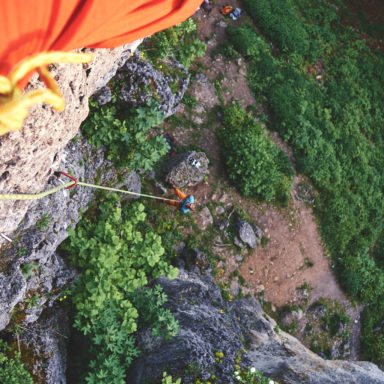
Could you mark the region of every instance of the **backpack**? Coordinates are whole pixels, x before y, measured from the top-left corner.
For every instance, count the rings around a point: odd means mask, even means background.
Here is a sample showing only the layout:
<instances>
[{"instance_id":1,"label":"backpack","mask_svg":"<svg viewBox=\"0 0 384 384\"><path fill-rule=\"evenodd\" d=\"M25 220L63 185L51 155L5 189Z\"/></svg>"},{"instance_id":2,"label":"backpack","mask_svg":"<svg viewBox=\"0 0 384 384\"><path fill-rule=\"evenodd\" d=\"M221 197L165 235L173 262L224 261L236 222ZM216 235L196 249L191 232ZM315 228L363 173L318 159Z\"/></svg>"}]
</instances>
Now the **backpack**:
<instances>
[{"instance_id":1,"label":"backpack","mask_svg":"<svg viewBox=\"0 0 384 384\"><path fill-rule=\"evenodd\" d=\"M234 9L234 7L229 5L224 6L221 10L221 12L223 15L227 15L231 13Z\"/></svg>"}]
</instances>

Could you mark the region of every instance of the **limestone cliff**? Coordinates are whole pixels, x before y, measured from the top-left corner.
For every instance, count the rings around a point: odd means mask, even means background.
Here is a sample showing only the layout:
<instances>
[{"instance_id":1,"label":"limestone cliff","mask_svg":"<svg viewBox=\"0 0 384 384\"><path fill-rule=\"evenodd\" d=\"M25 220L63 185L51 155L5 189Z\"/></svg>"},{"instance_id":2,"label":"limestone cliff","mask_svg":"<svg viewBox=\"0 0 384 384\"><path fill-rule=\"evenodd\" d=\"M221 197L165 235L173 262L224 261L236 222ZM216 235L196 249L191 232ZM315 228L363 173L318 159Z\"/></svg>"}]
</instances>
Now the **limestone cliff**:
<instances>
[{"instance_id":1,"label":"limestone cliff","mask_svg":"<svg viewBox=\"0 0 384 384\"><path fill-rule=\"evenodd\" d=\"M51 65L50 70L60 89L66 104L65 110L59 114L47 105L38 105L31 108L30 113L21 130L0 137L0 192L38 193L42 191L53 171L59 167L63 150L67 144L77 133L81 123L86 117L88 113L88 98L109 81L120 67L137 47L138 42L130 44L112 49L102 49L94 50L94 59L91 64L83 65L63 64ZM15 202L0 202L0 232L10 234L15 230L28 209L29 201L17 201ZM35 73L27 89L28 90L44 86ZM5 240L1 239L0 244Z\"/></svg>"}]
</instances>

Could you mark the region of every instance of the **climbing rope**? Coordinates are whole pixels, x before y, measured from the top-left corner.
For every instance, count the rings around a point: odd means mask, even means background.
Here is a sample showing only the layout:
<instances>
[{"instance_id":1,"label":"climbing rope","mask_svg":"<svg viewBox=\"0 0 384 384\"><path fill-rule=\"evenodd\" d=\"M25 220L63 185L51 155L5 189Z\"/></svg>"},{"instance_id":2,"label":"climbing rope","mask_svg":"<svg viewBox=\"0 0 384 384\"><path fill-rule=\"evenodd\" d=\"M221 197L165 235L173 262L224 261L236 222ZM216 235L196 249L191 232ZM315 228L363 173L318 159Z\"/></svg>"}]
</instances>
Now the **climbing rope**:
<instances>
[{"instance_id":1,"label":"climbing rope","mask_svg":"<svg viewBox=\"0 0 384 384\"><path fill-rule=\"evenodd\" d=\"M45 103L49 104L58 111L62 111L65 107L65 103L55 81L46 67L48 64L61 62L66 63L87 63L92 60L93 55L89 53L54 52L36 54L26 58L15 66L9 74L8 77L0 76L0 136L12 131L16 131L22 127L24 120L28 114L28 108L38 103ZM48 89L35 90L22 94L21 90L18 86L18 82L33 70L36 70Z\"/></svg>"},{"instance_id":2,"label":"climbing rope","mask_svg":"<svg viewBox=\"0 0 384 384\"><path fill-rule=\"evenodd\" d=\"M132 195L160 200L165 201L172 201L172 199L163 198L147 194L139 193L125 190L114 188L97 185L87 183L78 181L76 178L64 172L59 172L57 173L62 174L73 180L71 181L46 191L40 193L34 194L0 194L0 200L35 200L40 199L57 192L63 189L69 189L73 188L78 185L85 187L98 189L127 194Z\"/></svg>"}]
</instances>

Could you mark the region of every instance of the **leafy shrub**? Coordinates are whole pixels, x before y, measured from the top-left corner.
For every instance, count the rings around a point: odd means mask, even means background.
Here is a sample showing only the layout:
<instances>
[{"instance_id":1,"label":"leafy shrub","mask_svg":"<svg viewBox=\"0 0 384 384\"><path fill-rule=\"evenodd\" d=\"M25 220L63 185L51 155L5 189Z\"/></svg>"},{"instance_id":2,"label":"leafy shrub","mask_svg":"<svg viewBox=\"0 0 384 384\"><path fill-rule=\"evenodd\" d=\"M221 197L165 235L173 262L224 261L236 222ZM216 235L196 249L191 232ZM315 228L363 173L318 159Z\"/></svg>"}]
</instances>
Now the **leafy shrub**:
<instances>
[{"instance_id":1,"label":"leafy shrub","mask_svg":"<svg viewBox=\"0 0 384 384\"><path fill-rule=\"evenodd\" d=\"M292 8L286 0L260 0L256 1L250 0L244 0L247 11L261 28L265 34L285 52L294 52L303 55L308 54L310 46L309 41L309 37L301 19L297 16Z\"/></svg>"},{"instance_id":2,"label":"leafy shrub","mask_svg":"<svg viewBox=\"0 0 384 384\"><path fill-rule=\"evenodd\" d=\"M158 109L158 104L152 99L146 107L136 109L122 108L116 105L107 104L103 106L99 106L96 102L91 102L91 111L88 117L82 126L82 132L92 145L99 147L103 145L106 147L109 160L113 161L117 168L121 169L125 167L135 170L142 168L146 170L151 169L153 164L169 151L169 147L163 135L148 137L149 130L163 121L164 117L163 112Z\"/></svg>"},{"instance_id":3,"label":"leafy shrub","mask_svg":"<svg viewBox=\"0 0 384 384\"><path fill-rule=\"evenodd\" d=\"M384 178L382 172L384 165L384 111L382 101L384 97L384 72L376 70L384 65L384 58L381 52L370 49L353 28L343 26L336 10L327 1L293 0L254 1L245 0L249 12L265 35L281 48L283 53L273 52L252 28L246 26L229 30L229 37L235 48L250 60L248 79L255 96L267 99L271 118L270 127L276 130L293 148L298 170L308 175L319 193L316 199L315 209L319 219L322 235L333 258L345 289L368 304L365 320L367 326L362 328L363 348L367 356L383 365L382 331L372 331L379 327L384 317L384 310L380 305L384 300L384 272L379 240L383 237L384 227L382 216L384 209ZM321 58L315 65L308 64L308 59ZM375 320L369 324L369 316L374 316ZM374 315L374 307L382 308Z\"/></svg>"},{"instance_id":4,"label":"leafy shrub","mask_svg":"<svg viewBox=\"0 0 384 384\"><path fill-rule=\"evenodd\" d=\"M364 309L361 317L362 323L361 327L362 331L362 350L365 357L376 363L381 367L384 367L384 331L382 328L382 323L384 316L384 303L382 300L380 303L376 303L373 305L367 305Z\"/></svg>"},{"instance_id":5,"label":"leafy shrub","mask_svg":"<svg viewBox=\"0 0 384 384\"><path fill-rule=\"evenodd\" d=\"M240 107L232 105L224 109L223 126L220 133L220 139L222 143L222 151L226 164L229 179L234 183L244 196L249 197L255 197L259 199L270 201L277 199L284 203L287 203L292 182L292 174L287 157L281 154L279 149L269 140L261 125L257 122ZM289 169L288 174L283 174L287 169Z\"/></svg>"},{"instance_id":6,"label":"leafy shrub","mask_svg":"<svg viewBox=\"0 0 384 384\"><path fill-rule=\"evenodd\" d=\"M125 376L125 371L139 351L134 347L135 341L133 334L137 329L141 308L144 312L144 323L152 326L156 333L168 337L177 333L177 324L170 313L160 307L167 299L159 288L137 293L138 288L145 286L151 278L166 276L174 278L178 272L164 260L164 250L161 244L161 238L143 224L146 218L143 205L139 203L128 203L123 209L116 207L118 199L115 195L108 195L99 206L100 213L91 221L84 219L75 230L70 230L70 239L64 247L70 254L70 260L82 270L73 287L73 302L77 311L74 320L74 326L85 334L92 337L94 358L91 362L87 379L87 383L98 383L102 381L121 384Z\"/></svg>"},{"instance_id":7,"label":"leafy shrub","mask_svg":"<svg viewBox=\"0 0 384 384\"><path fill-rule=\"evenodd\" d=\"M189 68L195 58L204 56L206 49L206 44L199 39L197 35L197 27L195 21L191 18L184 22L166 30L160 32L152 36L151 37L148 44L148 51L147 55L150 60L154 62L159 60L163 60L169 57L174 58L187 68Z\"/></svg>"},{"instance_id":8,"label":"leafy shrub","mask_svg":"<svg viewBox=\"0 0 384 384\"><path fill-rule=\"evenodd\" d=\"M4 341L0 339L0 382L3 384L34 384L31 376L26 370L20 360L20 353L16 351L12 351Z\"/></svg>"}]
</instances>

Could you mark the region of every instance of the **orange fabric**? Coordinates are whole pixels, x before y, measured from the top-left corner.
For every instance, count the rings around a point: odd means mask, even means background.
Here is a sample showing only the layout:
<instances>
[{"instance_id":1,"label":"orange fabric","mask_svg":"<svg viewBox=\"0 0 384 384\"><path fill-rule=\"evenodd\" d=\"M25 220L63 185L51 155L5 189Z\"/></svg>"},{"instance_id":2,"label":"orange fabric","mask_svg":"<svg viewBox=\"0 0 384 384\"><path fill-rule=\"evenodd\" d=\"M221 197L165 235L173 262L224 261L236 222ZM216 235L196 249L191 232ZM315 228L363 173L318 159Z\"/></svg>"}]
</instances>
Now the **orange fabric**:
<instances>
[{"instance_id":1,"label":"orange fabric","mask_svg":"<svg viewBox=\"0 0 384 384\"><path fill-rule=\"evenodd\" d=\"M175 187L174 190L175 188L175 193L176 193L180 200L184 200L188 195L184 194L182 191Z\"/></svg>"},{"instance_id":2,"label":"orange fabric","mask_svg":"<svg viewBox=\"0 0 384 384\"><path fill-rule=\"evenodd\" d=\"M86 47L91 48L111 48L131 42L182 22L194 13L202 0L53 0L0 0L0 75L7 76L13 66L26 57L35 53L58 50L65 51Z\"/></svg>"}]
</instances>

